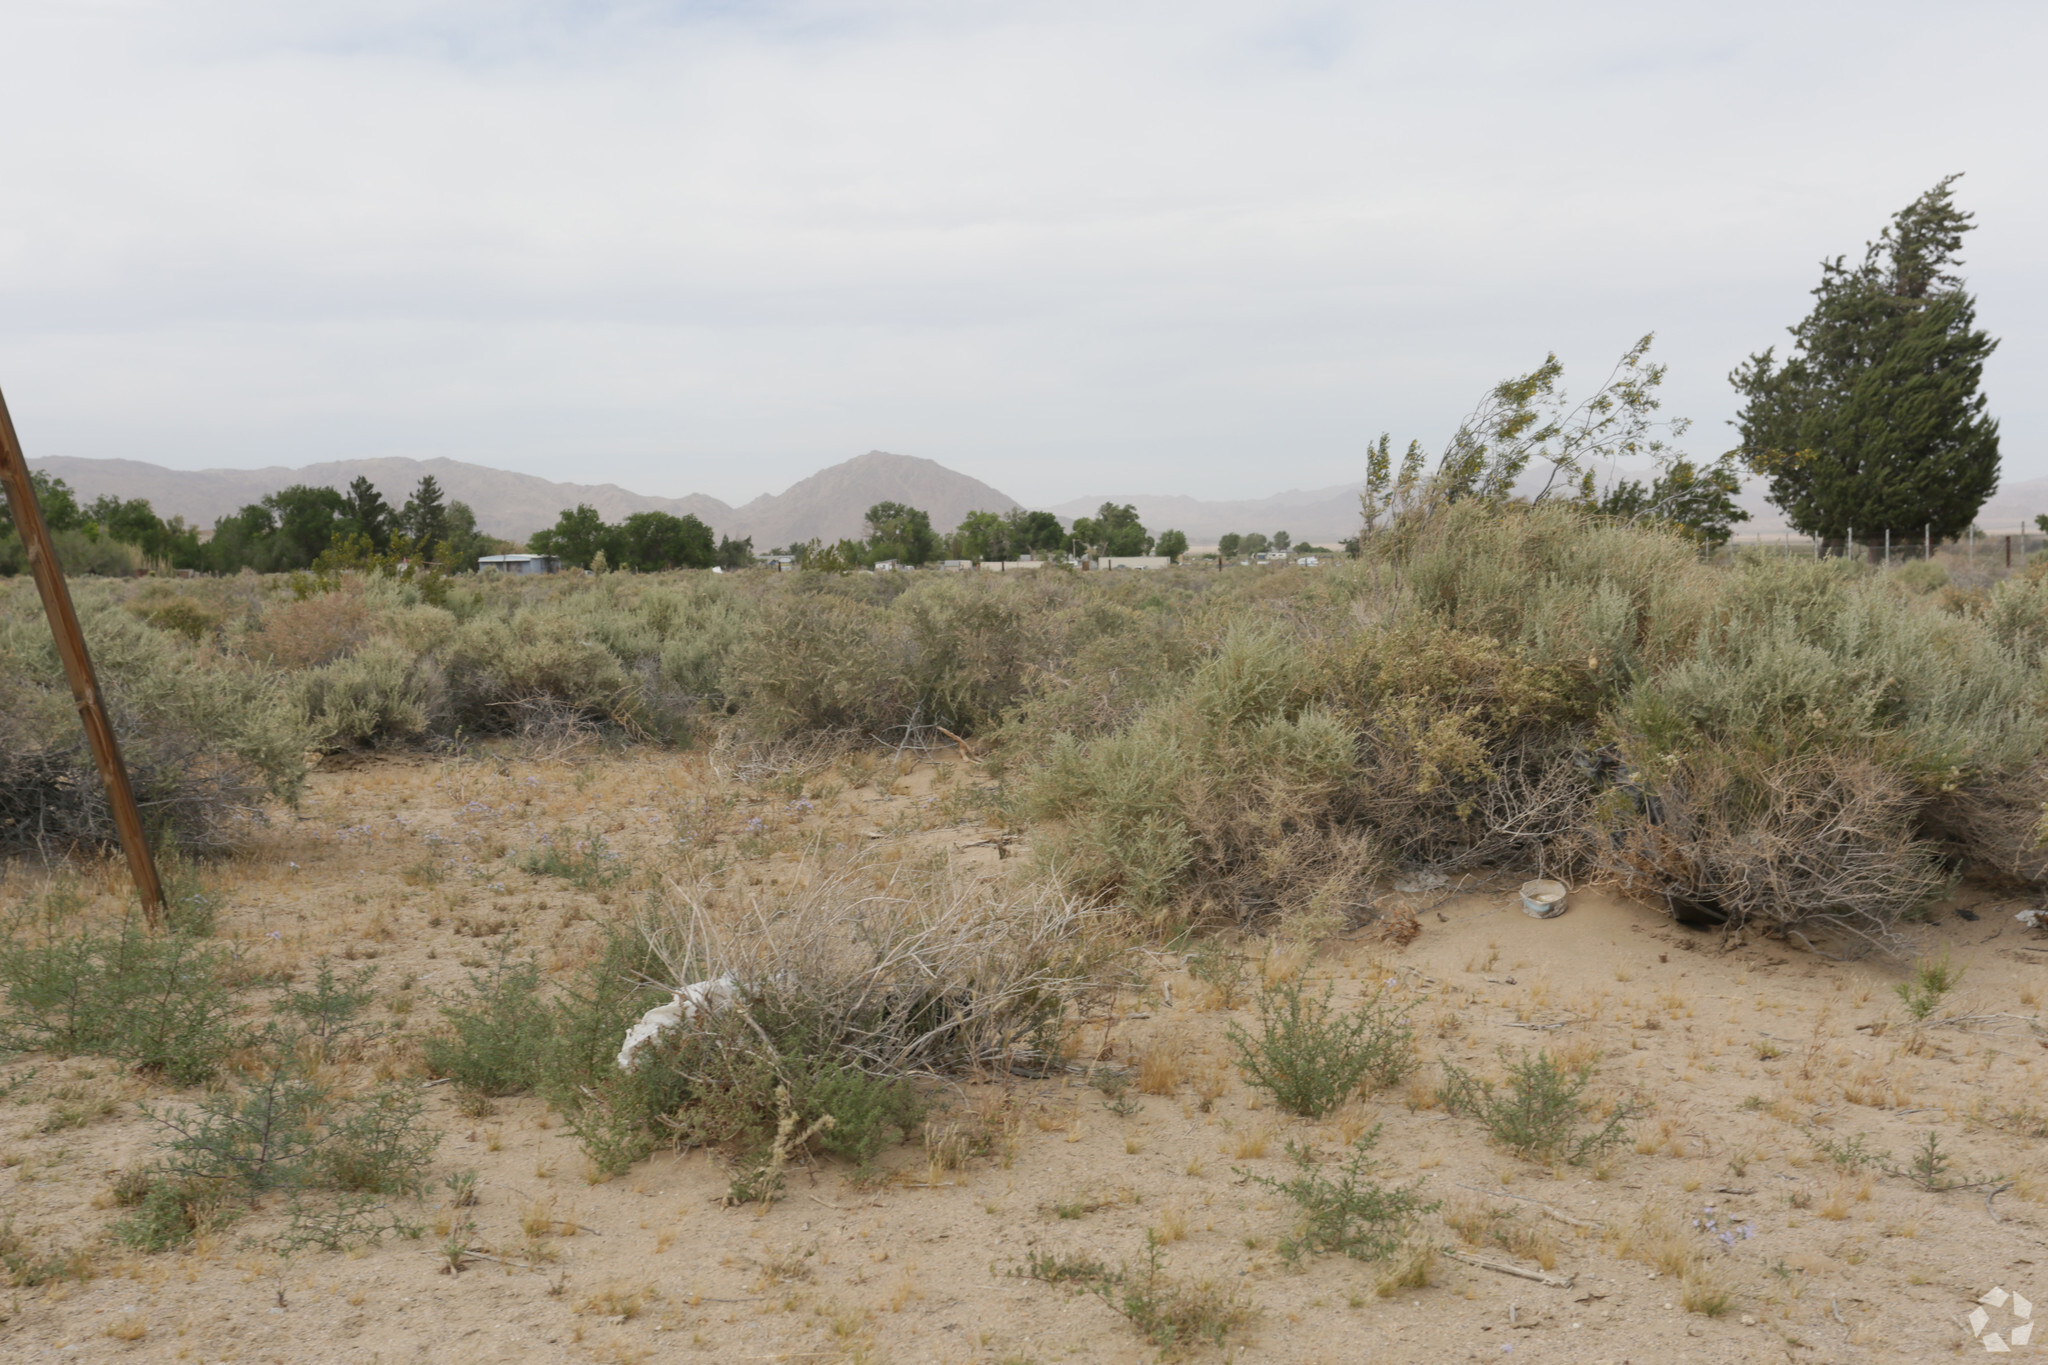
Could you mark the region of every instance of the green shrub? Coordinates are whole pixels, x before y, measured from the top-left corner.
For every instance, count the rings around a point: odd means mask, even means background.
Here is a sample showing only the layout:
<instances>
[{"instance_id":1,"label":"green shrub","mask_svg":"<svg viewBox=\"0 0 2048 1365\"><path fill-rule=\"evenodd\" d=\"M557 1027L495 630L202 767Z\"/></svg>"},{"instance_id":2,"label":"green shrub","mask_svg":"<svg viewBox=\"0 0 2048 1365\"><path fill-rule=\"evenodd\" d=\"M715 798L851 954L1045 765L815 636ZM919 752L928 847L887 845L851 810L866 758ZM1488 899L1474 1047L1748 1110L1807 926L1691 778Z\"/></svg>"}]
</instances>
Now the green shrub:
<instances>
[{"instance_id":1,"label":"green shrub","mask_svg":"<svg viewBox=\"0 0 2048 1365\"><path fill-rule=\"evenodd\" d=\"M1326 983L1320 998L1307 996L1302 979L1295 977L1261 991L1257 998L1258 1030L1252 1034L1232 1022L1226 1035L1237 1052L1237 1066L1248 1082L1268 1092L1283 1110L1307 1117L1319 1117L1342 1105L1361 1088L1376 1089L1397 1083L1415 1067L1413 1034L1404 1010L1397 1008L1381 985L1349 1012L1333 1009L1334 984Z\"/></svg>"},{"instance_id":2,"label":"green shrub","mask_svg":"<svg viewBox=\"0 0 2048 1365\"><path fill-rule=\"evenodd\" d=\"M1163 1250L1154 1234L1148 1232L1144 1257L1135 1268L1128 1264L1113 1271L1091 1257L1030 1252L1024 1267L1012 1273L1050 1284L1075 1284L1089 1291L1130 1321L1149 1342L1168 1351L1225 1345L1231 1333L1250 1323L1253 1308L1241 1294L1207 1281L1189 1283L1165 1274Z\"/></svg>"},{"instance_id":3,"label":"green shrub","mask_svg":"<svg viewBox=\"0 0 2048 1365\"><path fill-rule=\"evenodd\" d=\"M311 990L287 989L273 1004L273 1012L290 1017L297 1026L326 1049L348 1034L373 1035L378 1027L359 1018L375 997L370 984L379 970L373 963L346 975L337 972L324 955L319 960Z\"/></svg>"},{"instance_id":4,"label":"green shrub","mask_svg":"<svg viewBox=\"0 0 2048 1365\"><path fill-rule=\"evenodd\" d=\"M1613 1103L1601 1118L1596 1103L1584 1096L1597 1070L1591 1062L1572 1070L1551 1057L1547 1050L1509 1061L1504 1048L1500 1056L1507 1074L1504 1085L1476 1077L1447 1061L1443 1063L1446 1079L1438 1094L1446 1110L1478 1119L1494 1142L1515 1154L1578 1164L1607 1152L1627 1139L1626 1125L1645 1111L1636 1102Z\"/></svg>"},{"instance_id":5,"label":"green shrub","mask_svg":"<svg viewBox=\"0 0 2048 1365\"><path fill-rule=\"evenodd\" d=\"M117 1235L131 1245L157 1251L186 1242L205 1221L220 1222L229 1203L274 1193L286 1196L293 1217L284 1244L340 1248L403 1229L405 1223L380 1202L393 1196L423 1194L427 1170L442 1135L423 1123L425 1105L415 1090L388 1086L354 1094L337 1093L313 1062L316 1041L289 1031L272 1029L260 1040L252 1073L242 1084L203 1094L194 1104L144 1110L161 1128L156 1162L123 1178L116 1195L135 1203L135 1211L117 1226Z\"/></svg>"},{"instance_id":6,"label":"green shrub","mask_svg":"<svg viewBox=\"0 0 2048 1365\"><path fill-rule=\"evenodd\" d=\"M521 860L522 869L532 874L557 876L584 890L596 889L611 885L630 874L630 866L609 849L603 835L590 828L578 835L559 827L553 834L543 836L540 844Z\"/></svg>"},{"instance_id":7,"label":"green shrub","mask_svg":"<svg viewBox=\"0 0 2048 1365\"><path fill-rule=\"evenodd\" d=\"M1896 984L1894 988L1909 1015L1916 1020L1925 1020L1940 1004L1944 997L1958 986L1966 970L1952 963L1948 950L1944 948L1940 957L1923 959L1915 964L1909 981Z\"/></svg>"},{"instance_id":8,"label":"green shrub","mask_svg":"<svg viewBox=\"0 0 2048 1365\"><path fill-rule=\"evenodd\" d=\"M542 993L546 982L536 962L515 961L509 946L500 948L485 973L470 973L470 989L440 1009L452 1031L424 1040L425 1062L436 1075L448 1077L460 1088L478 1096L508 1096L531 1088L541 1076L541 1061L550 1035L550 1011Z\"/></svg>"},{"instance_id":9,"label":"green shrub","mask_svg":"<svg viewBox=\"0 0 2048 1365\"><path fill-rule=\"evenodd\" d=\"M221 1189L212 1182L150 1175L145 1178L139 1196L131 1201L132 1211L112 1225L115 1237L123 1244L145 1252L168 1251L187 1244L203 1227L216 1226L231 1220L232 1212L221 1207Z\"/></svg>"},{"instance_id":10,"label":"green shrub","mask_svg":"<svg viewBox=\"0 0 2048 1365\"><path fill-rule=\"evenodd\" d=\"M1389 1186L1371 1179L1381 1163L1369 1156L1382 1131L1377 1125L1351 1145L1351 1153L1334 1180L1326 1177L1313 1150L1289 1140L1288 1153L1298 1169L1295 1176L1284 1180L1253 1174L1246 1178L1290 1199L1301 1216L1296 1230L1281 1240L1280 1250L1289 1263L1298 1263L1304 1255L1340 1252L1357 1260L1380 1261L1400 1248L1416 1218L1436 1210L1441 1203L1420 1200L1421 1180L1407 1186Z\"/></svg>"},{"instance_id":11,"label":"green shrub","mask_svg":"<svg viewBox=\"0 0 2048 1365\"><path fill-rule=\"evenodd\" d=\"M0 989L4 989L8 1013L0 1021L0 1049L114 1057L182 1085L208 1079L244 1037L234 1020L238 1003L224 976L230 954L177 933L153 937L132 921L114 933L81 932L37 945L12 942L0 947Z\"/></svg>"}]
</instances>

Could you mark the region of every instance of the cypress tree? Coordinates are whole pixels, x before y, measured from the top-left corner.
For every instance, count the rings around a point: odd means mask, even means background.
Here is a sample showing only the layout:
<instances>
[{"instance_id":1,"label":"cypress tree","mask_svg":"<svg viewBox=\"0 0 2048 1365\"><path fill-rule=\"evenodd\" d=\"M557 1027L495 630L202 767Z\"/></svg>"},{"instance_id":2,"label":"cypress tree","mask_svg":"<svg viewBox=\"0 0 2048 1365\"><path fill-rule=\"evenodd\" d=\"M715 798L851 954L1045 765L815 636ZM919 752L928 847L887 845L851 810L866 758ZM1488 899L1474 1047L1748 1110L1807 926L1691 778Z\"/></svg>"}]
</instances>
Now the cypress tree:
<instances>
[{"instance_id":1,"label":"cypress tree","mask_svg":"<svg viewBox=\"0 0 2048 1365\"><path fill-rule=\"evenodd\" d=\"M1894 540L1918 539L1924 525L1943 540L1964 532L1999 482L1998 428L1978 390L1984 362L1998 343L1975 325L1975 302L1954 270L1973 216L1954 207L1951 175L1899 212L1858 266L1826 260L1811 313L1791 330L1796 342L1781 367L1767 348L1729 376L1747 401L1736 422L1746 462L1769 480L1769 499L1800 532L1841 541L1853 527L1859 541L1874 543L1889 529Z\"/></svg>"}]
</instances>

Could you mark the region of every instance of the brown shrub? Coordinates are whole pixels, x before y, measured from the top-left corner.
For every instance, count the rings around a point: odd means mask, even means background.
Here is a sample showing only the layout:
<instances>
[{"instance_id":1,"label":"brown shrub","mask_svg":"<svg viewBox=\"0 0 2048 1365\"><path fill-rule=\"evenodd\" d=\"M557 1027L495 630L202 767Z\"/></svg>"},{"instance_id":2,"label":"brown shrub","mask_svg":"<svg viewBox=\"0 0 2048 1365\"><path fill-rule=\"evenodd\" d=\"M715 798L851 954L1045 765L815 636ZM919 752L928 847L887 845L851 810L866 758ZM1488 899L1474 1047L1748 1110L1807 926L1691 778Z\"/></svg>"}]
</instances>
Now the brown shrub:
<instances>
[{"instance_id":1,"label":"brown shrub","mask_svg":"<svg viewBox=\"0 0 2048 1365\"><path fill-rule=\"evenodd\" d=\"M371 615L358 592L336 591L281 605L269 612L247 638L248 652L284 668L297 670L322 666L349 655L369 634Z\"/></svg>"}]
</instances>

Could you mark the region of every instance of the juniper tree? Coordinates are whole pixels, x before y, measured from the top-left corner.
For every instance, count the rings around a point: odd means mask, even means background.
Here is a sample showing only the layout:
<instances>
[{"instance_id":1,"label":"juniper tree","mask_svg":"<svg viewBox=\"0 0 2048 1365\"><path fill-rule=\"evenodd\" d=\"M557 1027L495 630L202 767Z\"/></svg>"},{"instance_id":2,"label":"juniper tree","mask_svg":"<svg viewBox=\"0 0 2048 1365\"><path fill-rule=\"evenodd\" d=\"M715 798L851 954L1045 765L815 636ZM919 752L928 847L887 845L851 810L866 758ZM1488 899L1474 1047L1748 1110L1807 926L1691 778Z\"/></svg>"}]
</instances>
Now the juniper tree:
<instances>
[{"instance_id":1,"label":"juniper tree","mask_svg":"<svg viewBox=\"0 0 2048 1365\"><path fill-rule=\"evenodd\" d=\"M1737 421L1744 460L1769 480L1769 498L1799 531L1838 541L1854 529L1859 540L1917 537L1926 526L1940 539L1962 533L1999 483L1998 428L1979 389L1983 365L1998 343L1975 325L1975 302L1954 270L1973 215L1955 208L1950 175L1897 214L1858 266L1825 260L1812 311L1790 331L1796 342L1781 365L1769 348L1733 371L1731 381L1747 400Z\"/></svg>"}]
</instances>

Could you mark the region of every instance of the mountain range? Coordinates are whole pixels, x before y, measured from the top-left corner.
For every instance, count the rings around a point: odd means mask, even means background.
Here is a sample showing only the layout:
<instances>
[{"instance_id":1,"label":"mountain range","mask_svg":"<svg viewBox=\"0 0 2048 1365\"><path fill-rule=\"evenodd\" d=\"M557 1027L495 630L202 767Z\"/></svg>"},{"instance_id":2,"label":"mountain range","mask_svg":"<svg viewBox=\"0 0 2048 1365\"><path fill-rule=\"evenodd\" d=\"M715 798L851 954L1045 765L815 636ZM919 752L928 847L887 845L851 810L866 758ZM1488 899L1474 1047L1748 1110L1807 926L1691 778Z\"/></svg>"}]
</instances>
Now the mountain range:
<instances>
[{"instance_id":1,"label":"mountain range","mask_svg":"<svg viewBox=\"0 0 2048 1365\"><path fill-rule=\"evenodd\" d=\"M476 512L480 530L522 542L570 507L587 502L610 522L642 510L694 515L722 535L752 539L757 550L809 541L862 536L864 510L880 501L897 501L925 510L940 531L951 530L972 510L1004 512L1021 504L991 485L926 458L872 451L821 470L780 493L764 494L736 507L702 493L670 498L637 493L614 484L560 482L451 459L367 458L288 467L183 471L134 460L55 457L30 462L66 483L86 502L103 494L146 498L160 515L204 526L287 485L345 486L358 475L368 477L394 505L402 502L423 475L434 475L450 501L464 501ZM1131 505L1151 530L1181 529L1195 545L1211 544L1224 533L1287 530L1298 543L1332 544L1356 531L1360 484L1350 483L1242 500L1202 500L1181 495L1130 493L1077 498L1046 508L1066 521L1094 514L1104 501ZM2048 477L2005 486L1984 506L1977 523L1993 534L2031 524L2034 514L2048 511ZM1761 485L1752 481L1738 500L1753 518L1739 527L1742 536L1779 534L1783 518L1764 501Z\"/></svg>"}]
</instances>

